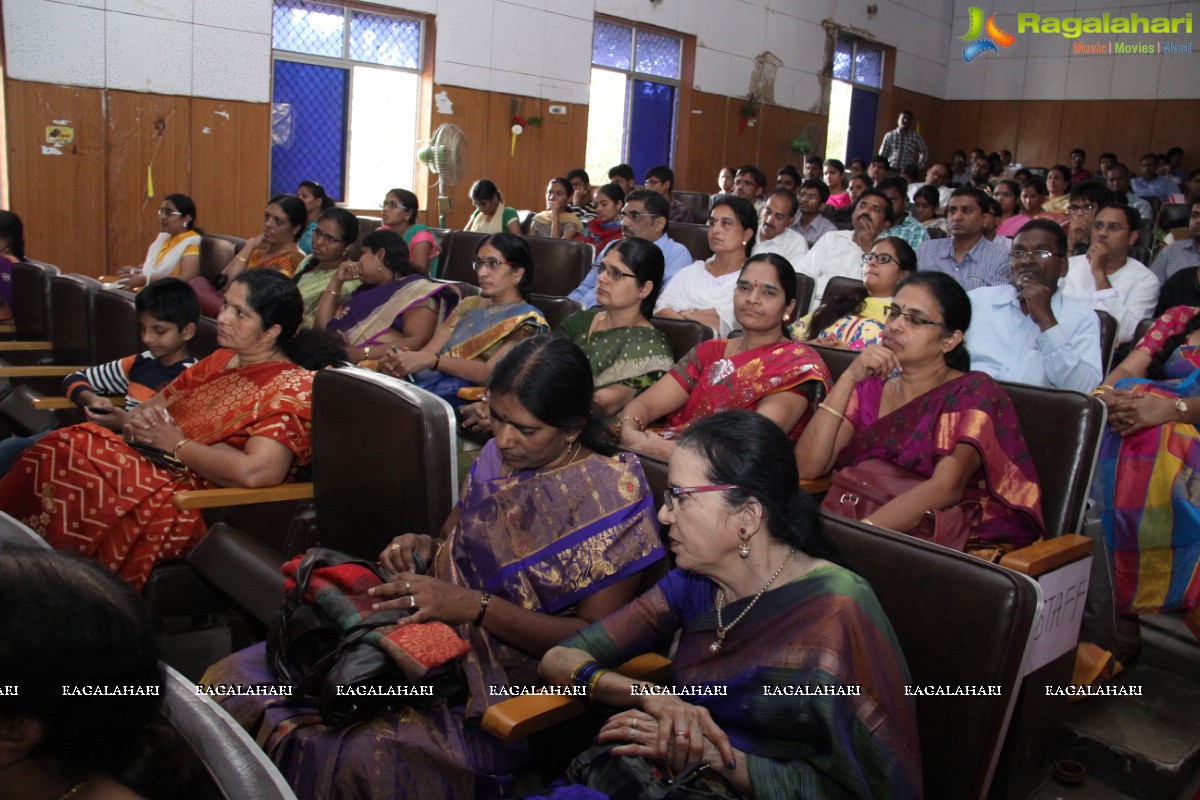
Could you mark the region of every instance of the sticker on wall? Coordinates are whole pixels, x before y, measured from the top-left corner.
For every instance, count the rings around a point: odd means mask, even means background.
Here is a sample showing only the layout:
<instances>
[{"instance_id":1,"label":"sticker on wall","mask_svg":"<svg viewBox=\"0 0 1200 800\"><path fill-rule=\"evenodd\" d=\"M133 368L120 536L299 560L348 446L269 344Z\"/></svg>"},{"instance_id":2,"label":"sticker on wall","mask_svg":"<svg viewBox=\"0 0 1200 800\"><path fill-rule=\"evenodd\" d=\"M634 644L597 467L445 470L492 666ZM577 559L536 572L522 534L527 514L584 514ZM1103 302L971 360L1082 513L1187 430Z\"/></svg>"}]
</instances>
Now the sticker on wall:
<instances>
[{"instance_id":1,"label":"sticker on wall","mask_svg":"<svg viewBox=\"0 0 1200 800\"><path fill-rule=\"evenodd\" d=\"M58 147L73 142L74 136L74 131L72 127L67 127L58 125L46 126L45 132L47 145Z\"/></svg>"},{"instance_id":2,"label":"sticker on wall","mask_svg":"<svg viewBox=\"0 0 1200 800\"><path fill-rule=\"evenodd\" d=\"M443 90L434 95L437 113L445 115L453 115L453 105L446 91Z\"/></svg>"}]
</instances>

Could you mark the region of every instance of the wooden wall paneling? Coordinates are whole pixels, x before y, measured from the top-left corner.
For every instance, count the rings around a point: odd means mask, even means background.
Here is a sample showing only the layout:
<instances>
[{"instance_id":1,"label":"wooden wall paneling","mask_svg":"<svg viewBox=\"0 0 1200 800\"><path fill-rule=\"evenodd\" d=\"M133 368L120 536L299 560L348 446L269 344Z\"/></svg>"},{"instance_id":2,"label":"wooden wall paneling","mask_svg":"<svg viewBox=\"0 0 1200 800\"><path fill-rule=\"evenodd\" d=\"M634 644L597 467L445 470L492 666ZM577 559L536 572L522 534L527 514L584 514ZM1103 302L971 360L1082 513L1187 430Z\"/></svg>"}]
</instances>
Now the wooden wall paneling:
<instances>
[{"instance_id":1,"label":"wooden wall paneling","mask_svg":"<svg viewBox=\"0 0 1200 800\"><path fill-rule=\"evenodd\" d=\"M686 139L679 139L677 150L686 150L688 155L685 171L676 169L676 187L681 191L713 192L716 188L716 179L722 166L739 166L726 159L725 149L728 130L726 122L728 102L726 97L693 90L691 108L681 108L679 113L691 116L690 128Z\"/></svg>"},{"instance_id":2,"label":"wooden wall paneling","mask_svg":"<svg viewBox=\"0 0 1200 800\"><path fill-rule=\"evenodd\" d=\"M445 123L452 123L462 128L467 143L468 159L466 174L458 186L447 189L446 194L451 200L452 209L446 220L447 228L463 228L473 210L469 195L470 186L478 179L487 178L495 182L509 203L509 195L506 185L492 172L495 167L488 148L489 130L489 92L436 84L433 91L439 93L444 91L451 102L451 114L438 113L435 105L432 114L432 130ZM428 186L425 223L435 227L438 223L436 208L436 189ZM419 170L418 186L424 182L424 170Z\"/></svg>"},{"instance_id":3,"label":"wooden wall paneling","mask_svg":"<svg viewBox=\"0 0 1200 800\"><path fill-rule=\"evenodd\" d=\"M979 146L989 153L999 151L1006 148L1015 153L1018 136L1019 105L1013 103L980 101L979 130L975 144L961 148L969 155L971 147Z\"/></svg>"},{"instance_id":4,"label":"wooden wall paneling","mask_svg":"<svg viewBox=\"0 0 1200 800\"><path fill-rule=\"evenodd\" d=\"M725 99L727 110L725 120L725 161L736 168L746 164L759 164L763 128L762 105L757 105L759 113L753 126L747 125L743 128L741 107L745 101L744 98L730 97Z\"/></svg>"},{"instance_id":5,"label":"wooden wall paneling","mask_svg":"<svg viewBox=\"0 0 1200 800\"><path fill-rule=\"evenodd\" d=\"M1020 119L1018 129L1017 146L1014 150L1014 160L1027 166L1046 167L1059 163L1059 141L1063 103L1055 101L1027 101L1020 104Z\"/></svg>"},{"instance_id":6,"label":"wooden wall paneling","mask_svg":"<svg viewBox=\"0 0 1200 800\"><path fill-rule=\"evenodd\" d=\"M959 146L953 143L953 138L948 138L944 135L943 122L946 104L943 100L902 88L894 88L892 92L887 94L881 101L881 109L887 109L880 112L880 125L885 133L895 128L899 113L904 110L910 110L914 113L916 127L930 151L932 160L949 161L951 152ZM882 134L879 135L877 145L882 142Z\"/></svg>"},{"instance_id":7,"label":"wooden wall paneling","mask_svg":"<svg viewBox=\"0 0 1200 800\"><path fill-rule=\"evenodd\" d=\"M11 209L21 216L25 226L26 248L29 256L61 267L64 271L96 274L105 261L104 154L105 131L102 90L54 85L8 79L6 85L6 118ZM57 148L62 154L45 154L46 129L60 124L73 128L74 140Z\"/></svg>"},{"instance_id":8,"label":"wooden wall paneling","mask_svg":"<svg viewBox=\"0 0 1200 800\"><path fill-rule=\"evenodd\" d=\"M1132 174L1136 175L1138 170L1138 160L1143 153L1149 151L1153 133L1156 101L1122 100L1115 100L1102 103L1103 109L1099 118L1101 126L1107 131L1106 144L1102 149L1116 153L1121 160L1128 165Z\"/></svg>"},{"instance_id":9,"label":"wooden wall paneling","mask_svg":"<svg viewBox=\"0 0 1200 800\"><path fill-rule=\"evenodd\" d=\"M157 210L167 194L188 192L191 182L189 166L190 134L190 99L186 97L114 91L108 91L106 104L107 146L105 195L107 212L107 261L95 265L89 274L111 274L117 267L142 265L149 244L160 231ZM153 179L153 195L149 196L149 174Z\"/></svg>"},{"instance_id":10,"label":"wooden wall paneling","mask_svg":"<svg viewBox=\"0 0 1200 800\"><path fill-rule=\"evenodd\" d=\"M191 195L197 206L197 224L208 232L250 237L261 232L262 214L269 196L270 128L270 104L191 98Z\"/></svg>"},{"instance_id":11,"label":"wooden wall paneling","mask_svg":"<svg viewBox=\"0 0 1200 800\"><path fill-rule=\"evenodd\" d=\"M947 101L944 107L938 147L939 160L949 162L953 150L960 149L968 152L977 145L980 133L981 101ZM1021 161L1021 156L1016 155L1017 150L1014 146L1014 158Z\"/></svg>"},{"instance_id":12,"label":"wooden wall paneling","mask_svg":"<svg viewBox=\"0 0 1200 800\"><path fill-rule=\"evenodd\" d=\"M1200 166L1200 117L1200 100L1192 99L1174 99L1170 100L1158 100L1156 104L1153 127L1149 148L1163 154L1172 147L1179 146L1184 150L1184 170L1189 173L1192 167ZM1136 159L1141 153L1129 156Z\"/></svg>"},{"instance_id":13,"label":"wooden wall paneling","mask_svg":"<svg viewBox=\"0 0 1200 800\"><path fill-rule=\"evenodd\" d=\"M1061 123L1056 158L1056 162L1070 166L1069 155L1073 148L1082 148L1086 154L1085 168L1094 171L1098 166L1100 153L1109 149L1105 142L1111 137L1102 124L1103 112L1098 103L1086 101L1073 101L1062 103Z\"/></svg>"}]
</instances>

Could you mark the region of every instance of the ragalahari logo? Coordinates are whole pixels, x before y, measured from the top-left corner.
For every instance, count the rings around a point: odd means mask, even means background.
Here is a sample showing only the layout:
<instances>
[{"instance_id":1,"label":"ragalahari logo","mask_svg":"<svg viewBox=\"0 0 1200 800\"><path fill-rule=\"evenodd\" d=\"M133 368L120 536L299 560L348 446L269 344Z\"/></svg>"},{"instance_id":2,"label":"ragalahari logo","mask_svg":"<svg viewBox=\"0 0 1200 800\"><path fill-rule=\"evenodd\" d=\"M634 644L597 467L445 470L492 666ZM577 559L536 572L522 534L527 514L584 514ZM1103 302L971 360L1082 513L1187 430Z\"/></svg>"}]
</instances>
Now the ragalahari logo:
<instances>
[{"instance_id":1,"label":"ragalahari logo","mask_svg":"<svg viewBox=\"0 0 1200 800\"><path fill-rule=\"evenodd\" d=\"M999 28L995 22L995 14L989 15L985 25L983 12L980 8L972 6L969 10L969 31L959 39L970 42L964 47L963 54L964 60L969 64L975 57L988 50L998 52L997 46L1007 48L1015 41L1015 37ZM980 38L981 33L986 33L986 37Z\"/></svg>"}]
</instances>

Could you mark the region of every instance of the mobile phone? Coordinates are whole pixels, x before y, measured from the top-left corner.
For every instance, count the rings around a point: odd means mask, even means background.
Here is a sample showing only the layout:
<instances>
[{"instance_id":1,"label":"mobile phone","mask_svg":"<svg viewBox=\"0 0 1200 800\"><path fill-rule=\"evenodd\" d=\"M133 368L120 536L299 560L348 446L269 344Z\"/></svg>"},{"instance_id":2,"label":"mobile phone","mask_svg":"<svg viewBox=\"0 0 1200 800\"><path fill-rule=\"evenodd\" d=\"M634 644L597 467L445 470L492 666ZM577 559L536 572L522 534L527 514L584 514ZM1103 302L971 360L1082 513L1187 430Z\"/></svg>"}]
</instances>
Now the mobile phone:
<instances>
[{"instance_id":1,"label":"mobile phone","mask_svg":"<svg viewBox=\"0 0 1200 800\"><path fill-rule=\"evenodd\" d=\"M100 407L87 406L88 410L97 415L107 415L112 413L112 408Z\"/></svg>"}]
</instances>

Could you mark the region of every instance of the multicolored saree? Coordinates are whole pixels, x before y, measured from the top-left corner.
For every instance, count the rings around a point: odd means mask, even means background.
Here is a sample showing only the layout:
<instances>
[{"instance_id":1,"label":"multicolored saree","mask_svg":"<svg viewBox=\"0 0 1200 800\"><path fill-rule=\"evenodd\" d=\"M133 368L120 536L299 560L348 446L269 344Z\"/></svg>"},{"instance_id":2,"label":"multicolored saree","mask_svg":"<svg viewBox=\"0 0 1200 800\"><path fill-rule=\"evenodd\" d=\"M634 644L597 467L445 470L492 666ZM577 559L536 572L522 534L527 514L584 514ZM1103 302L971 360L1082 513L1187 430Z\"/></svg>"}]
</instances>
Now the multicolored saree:
<instances>
[{"instance_id":1,"label":"multicolored saree","mask_svg":"<svg viewBox=\"0 0 1200 800\"><path fill-rule=\"evenodd\" d=\"M440 323L461 299L461 290L456 285L434 282L422 275L411 275L396 281L392 281L376 286L360 286L340 308L328 325L326 330L343 334L347 343L353 346L366 347L375 344L380 337L389 331L402 329L403 315L411 309L428 303L434 310Z\"/></svg>"},{"instance_id":2,"label":"multicolored saree","mask_svg":"<svg viewBox=\"0 0 1200 800\"><path fill-rule=\"evenodd\" d=\"M80 552L99 561L138 589L143 588L153 566L160 561L182 557L207 530L198 510L178 511L170 504L176 491L216 487L191 471L179 473L155 465L125 443L120 435L89 422L52 432L24 453L0 485L0 508L30 526L56 548ZM222 443L242 450L251 437L267 437L287 447L301 465L311 458L311 402L313 373L289 362L271 362L227 369L233 350L219 350L180 375L161 392L175 422L189 439L207 445Z\"/></svg>"},{"instance_id":3,"label":"multicolored saree","mask_svg":"<svg viewBox=\"0 0 1200 800\"><path fill-rule=\"evenodd\" d=\"M788 392L807 395L810 405L789 435L789 441L796 442L811 417L817 404L828 391L830 380L828 369L816 351L804 343L785 340L725 357L729 339L715 339L701 343L671 369L669 374L690 394L685 405L667 418L662 434L664 438L676 438L691 422L723 411L741 409L754 411L760 401L771 393Z\"/></svg>"},{"instance_id":4,"label":"multicolored saree","mask_svg":"<svg viewBox=\"0 0 1200 800\"><path fill-rule=\"evenodd\" d=\"M664 557L653 501L639 462L627 453L615 459L594 455L564 467L502 475L500 456L493 440L486 445L462 489L458 524L435 558L434 574L452 584L486 590L527 610L548 614L571 615L573 606L603 588L631 576ZM498 798L505 795L515 772L529 761L524 743L505 744L482 731L477 721L490 705L507 698L490 694L489 686L536 685L538 660L493 637L476 625L461 625L457 631L472 644L462 663L470 691L467 703L384 715L352 728L332 729L321 723L313 698L224 697L219 700L261 744L301 798L352 800L367 797L408 798ZM210 669L201 683L258 684L275 681L261 644L225 659Z\"/></svg>"},{"instance_id":5,"label":"multicolored saree","mask_svg":"<svg viewBox=\"0 0 1200 800\"><path fill-rule=\"evenodd\" d=\"M806 798L914 798L922 796L922 774L914 703L904 695L910 676L894 632L866 581L842 567L827 565L762 595L736 627L731 625L718 653L709 648L716 639L715 584L705 577L676 568L646 594L562 643L583 650L608 668L669 643L675 631L682 630L668 683L695 693L682 699L706 708L736 749L746 752L755 800ZM738 617L754 600L744 596L724 609L725 621Z\"/></svg>"}]
</instances>

